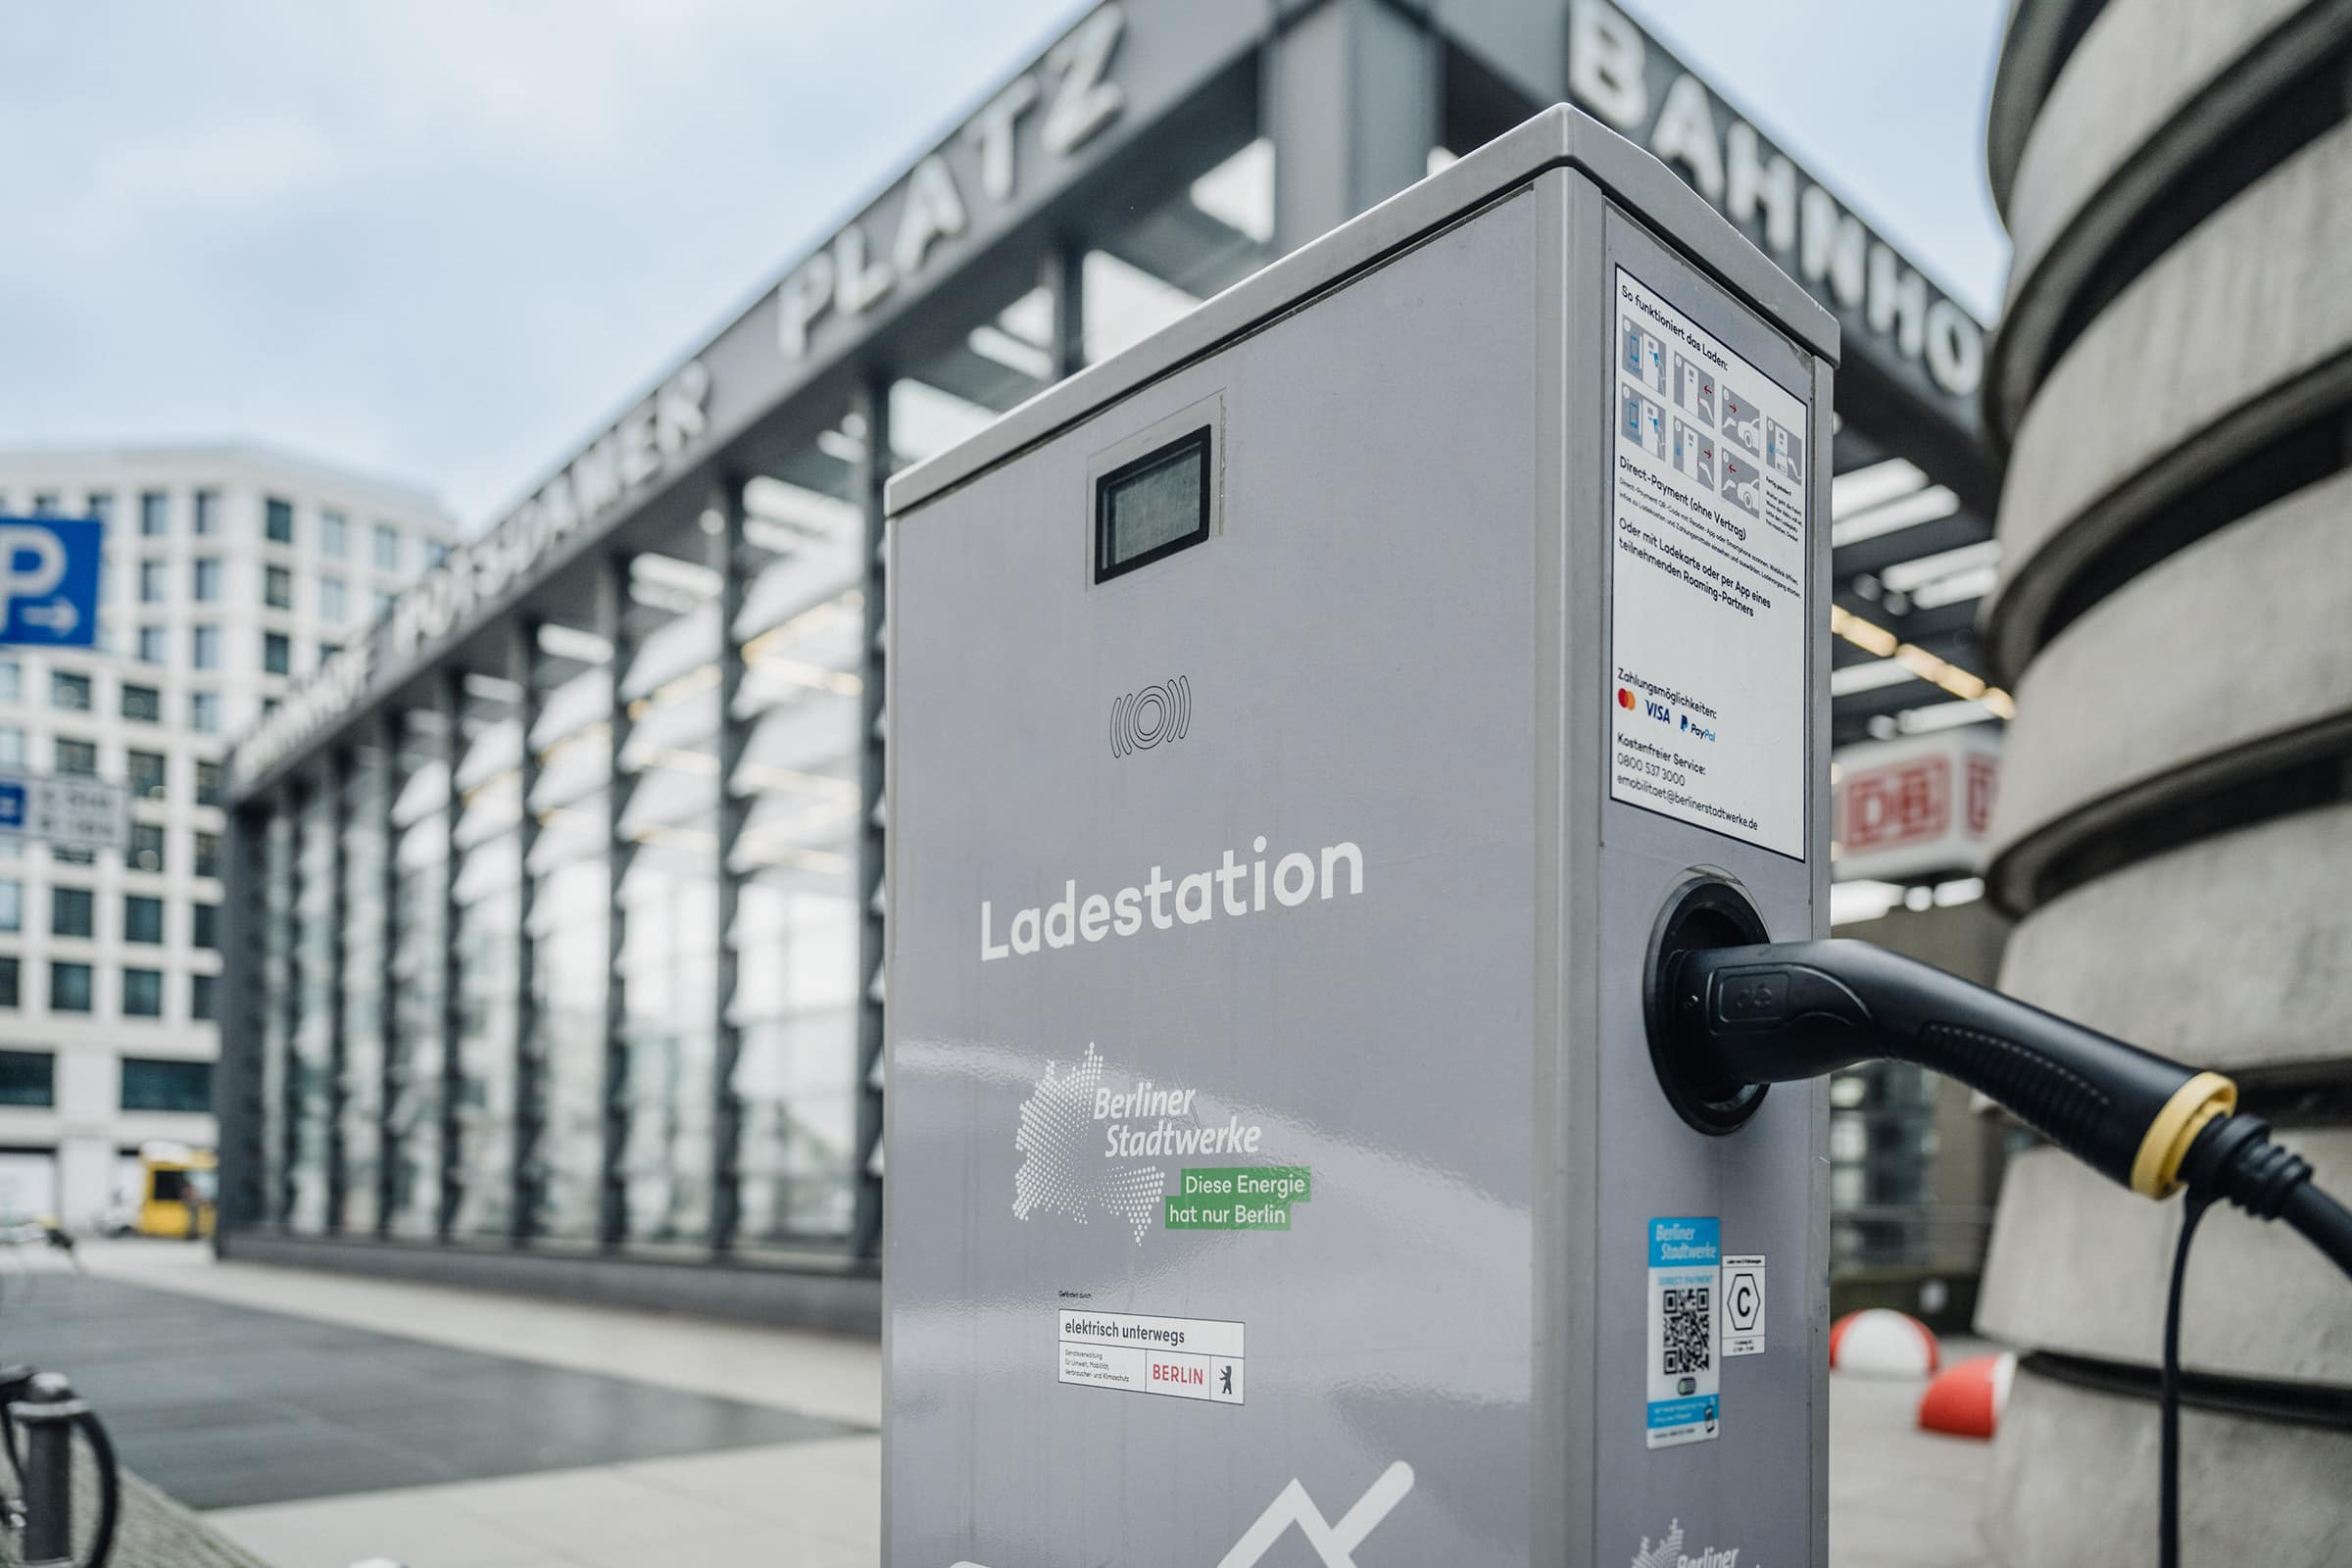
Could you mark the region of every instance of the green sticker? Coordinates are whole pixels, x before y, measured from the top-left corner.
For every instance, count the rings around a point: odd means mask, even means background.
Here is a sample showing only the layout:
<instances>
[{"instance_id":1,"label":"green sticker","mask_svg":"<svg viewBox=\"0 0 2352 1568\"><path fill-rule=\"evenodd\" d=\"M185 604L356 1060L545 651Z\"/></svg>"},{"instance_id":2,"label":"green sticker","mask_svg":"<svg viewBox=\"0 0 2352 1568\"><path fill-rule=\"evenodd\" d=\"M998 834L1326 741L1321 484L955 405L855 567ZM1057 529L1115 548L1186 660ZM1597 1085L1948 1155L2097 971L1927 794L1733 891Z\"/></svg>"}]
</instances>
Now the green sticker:
<instances>
[{"instance_id":1,"label":"green sticker","mask_svg":"<svg viewBox=\"0 0 2352 1568\"><path fill-rule=\"evenodd\" d=\"M1181 1172L1179 1193L1163 1198L1163 1222L1166 1229L1289 1230L1291 1223L1290 1206L1312 1199L1309 1168L1298 1166L1190 1167Z\"/></svg>"}]
</instances>

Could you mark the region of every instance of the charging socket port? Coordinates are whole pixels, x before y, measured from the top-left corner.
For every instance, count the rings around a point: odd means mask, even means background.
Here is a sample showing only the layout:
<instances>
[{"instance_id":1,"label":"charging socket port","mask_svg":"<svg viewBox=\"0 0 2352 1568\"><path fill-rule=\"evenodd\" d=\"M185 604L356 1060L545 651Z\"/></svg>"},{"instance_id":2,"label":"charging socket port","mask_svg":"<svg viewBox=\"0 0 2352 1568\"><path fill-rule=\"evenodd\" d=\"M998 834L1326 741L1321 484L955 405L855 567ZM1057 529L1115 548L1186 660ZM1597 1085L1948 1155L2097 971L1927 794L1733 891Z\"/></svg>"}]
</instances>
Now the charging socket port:
<instances>
[{"instance_id":1,"label":"charging socket port","mask_svg":"<svg viewBox=\"0 0 2352 1568\"><path fill-rule=\"evenodd\" d=\"M1674 989L1685 957L1693 952L1765 943L1771 939L1755 906L1734 884L1716 875L1695 872L1677 884L1665 901L1652 926L1643 974L1643 1016L1651 1061L1663 1093L1680 1116L1697 1131L1718 1136L1734 1132L1756 1113L1768 1086L1725 1080L1690 1054L1677 1049L1673 1020L1678 1000Z\"/></svg>"}]
</instances>

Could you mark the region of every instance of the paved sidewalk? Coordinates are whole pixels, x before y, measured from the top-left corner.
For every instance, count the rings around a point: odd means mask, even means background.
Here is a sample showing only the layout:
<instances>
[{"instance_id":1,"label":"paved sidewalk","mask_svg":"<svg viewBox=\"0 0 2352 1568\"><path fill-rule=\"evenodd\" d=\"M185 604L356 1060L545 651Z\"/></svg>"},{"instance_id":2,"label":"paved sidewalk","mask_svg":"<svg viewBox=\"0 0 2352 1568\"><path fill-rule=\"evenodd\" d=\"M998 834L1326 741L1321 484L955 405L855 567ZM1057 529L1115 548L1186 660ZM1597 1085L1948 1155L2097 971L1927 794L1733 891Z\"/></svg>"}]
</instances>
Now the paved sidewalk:
<instances>
[{"instance_id":1,"label":"paved sidewalk","mask_svg":"<svg viewBox=\"0 0 2352 1568\"><path fill-rule=\"evenodd\" d=\"M462 1373L470 1366L526 1395L541 1416L523 1427L542 1440L563 1440L569 1429L605 1429L615 1397L659 1412L664 1395L690 1413L719 1406L737 1423L778 1422L799 1441L687 1444L688 1450L550 1467L523 1454L499 1455L479 1431L451 1430L452 1468L474 1478L410 1486L404 1466L436 1457L405 1442L383 1456L371 1483L333 1494L213 1509L202 1518L273 1568L340 1568L381 1557L415 1568L870 1568L879 1558L879 1348L873 1342L464 1291L212 1262L198 1250L124 1245L84 1249L98 1289L148 1295L191 1323L277 1324L291 1354L301 1346ZM329 1407L356 1395L368 1406L386 1391L364 1365L338 1384L318 1355L300 1352ZM60 1306L68 1280L43 1281L39 1298ZM347 1447L335 1460L342 1467L366 1457Z\"/></svg>"},{"instance_id":2,"label":"paved sidewalk","mask_svg":"<svg viewBox=\"0 0 2352 1568\"><path fill-rule=\"evenodd\" d=\"M174 1500L131 1473L122 1475L122 1509L109 1568L270 1568Z\"/></svg>"},{"instance_id":3,"label":"paved sidewalk","mask_svg":"<svg viewBox=\"0 0 2352 1568\"><path fill-rule=\"evenodd\" d=\"M1984 1485L1989 1469L1990 1444L1922 1432L1916 1426L1916 1409L1927 1379L1868 1379L1838 1372L1830 1379L1830 1568L1995 1568L1978 1526ZM1945 1341L1944 1364L1998 1348L1983 1342Z\"/></svg>"},{"instance_id":4,"label":"paved sidewalk","mask_svg":"<svg viewBox=\"0 0 2352 1568\"><path fill-rule=\"evenodd\" d=\"M871 1341L361 1278L213 1262L199 1250L126 1246L85 1250L100 1281L176 1298L189 1309L276 1315L288 1334L354 1333L357 1345L401 1340L400 1356L477 1355L527 1387L535 1370L630 1384L798 1419L847 1423L855 1434L574 1464L562 1468L509 1464L490 1478L395 1486L214 1510L203 1517L273 1568L345 1568L375 1556L419 1568L870 1568L878 1561L880 1348ZM1831 1384L1831 1568L1991 1568L1976 1524L1988 1446L1917 1432L1913 1419L1923 1381L1865 1381L1839 1374ZM1986 1348L1963 1342L1945 1346L1949 1359ZM559 1378L541 1390L575 1387Z\"/></svg>"}]
</instances>

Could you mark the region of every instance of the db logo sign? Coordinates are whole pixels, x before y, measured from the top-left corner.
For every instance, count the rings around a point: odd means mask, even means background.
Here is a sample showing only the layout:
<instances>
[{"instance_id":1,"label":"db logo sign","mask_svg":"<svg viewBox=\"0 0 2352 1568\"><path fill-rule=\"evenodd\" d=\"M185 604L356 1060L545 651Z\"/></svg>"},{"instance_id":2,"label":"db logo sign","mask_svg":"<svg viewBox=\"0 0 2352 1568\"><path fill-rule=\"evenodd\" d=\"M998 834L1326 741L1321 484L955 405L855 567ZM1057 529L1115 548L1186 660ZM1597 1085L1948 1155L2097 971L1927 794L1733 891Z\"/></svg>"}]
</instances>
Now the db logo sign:
<instances>
[{"instance_id":1,"label":"db logo sign","mask_svg":"<svg viewBox=\"0 0 2352 1568\"><path fill-rule=\"evenodd\" d=\"M1839 792L1839 844L1848 853L1887 848L1941 837L1951 826L1951 760L1938 755L1848 777Z\"/></svg>"}]
</instances>

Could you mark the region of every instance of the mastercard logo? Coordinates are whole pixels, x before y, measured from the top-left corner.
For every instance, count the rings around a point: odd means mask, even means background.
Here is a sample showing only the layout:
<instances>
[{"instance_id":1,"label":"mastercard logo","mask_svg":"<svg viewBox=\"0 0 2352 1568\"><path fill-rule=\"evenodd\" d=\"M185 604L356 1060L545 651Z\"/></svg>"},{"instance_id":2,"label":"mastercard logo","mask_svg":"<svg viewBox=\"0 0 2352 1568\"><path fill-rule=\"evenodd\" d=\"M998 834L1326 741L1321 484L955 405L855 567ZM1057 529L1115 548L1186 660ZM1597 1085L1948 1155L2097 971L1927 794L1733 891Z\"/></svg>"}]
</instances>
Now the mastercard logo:
<instances>
[{"instance_id":1,"label":"mastercard logo","mask_svg":"<svg viewBox=\"0 0 2352 1568\"><path fill-rule=\"evenodd\" d=\"M1630 710L1636 707L1636 698L1629 688L1621 687L1617 691L1617 703L1620 708Z\"/></svg>"}]
</instances>

